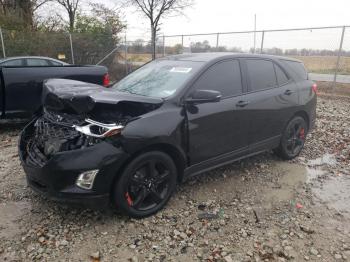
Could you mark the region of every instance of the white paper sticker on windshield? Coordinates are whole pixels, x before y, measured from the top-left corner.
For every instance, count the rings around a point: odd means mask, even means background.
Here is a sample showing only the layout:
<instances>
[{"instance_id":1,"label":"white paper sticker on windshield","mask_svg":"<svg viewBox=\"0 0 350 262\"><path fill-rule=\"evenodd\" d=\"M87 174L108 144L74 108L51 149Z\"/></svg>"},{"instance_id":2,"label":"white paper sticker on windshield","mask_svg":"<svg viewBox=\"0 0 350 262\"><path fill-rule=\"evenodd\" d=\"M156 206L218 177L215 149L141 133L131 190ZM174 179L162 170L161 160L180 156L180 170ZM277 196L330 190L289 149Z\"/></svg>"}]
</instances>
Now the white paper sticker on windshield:
<instances>
[{"instance_id":1,"label":"white paper sticker on windshield","mask_svg":"<svg viewBox=\"0 0 350 262\"><path fill-rule=\"evenodd\" d=\"M170 72L181 73L189 73L192 69L193 68L181 67L173 67L170 71Z\"/></svg>"}]
</instances>

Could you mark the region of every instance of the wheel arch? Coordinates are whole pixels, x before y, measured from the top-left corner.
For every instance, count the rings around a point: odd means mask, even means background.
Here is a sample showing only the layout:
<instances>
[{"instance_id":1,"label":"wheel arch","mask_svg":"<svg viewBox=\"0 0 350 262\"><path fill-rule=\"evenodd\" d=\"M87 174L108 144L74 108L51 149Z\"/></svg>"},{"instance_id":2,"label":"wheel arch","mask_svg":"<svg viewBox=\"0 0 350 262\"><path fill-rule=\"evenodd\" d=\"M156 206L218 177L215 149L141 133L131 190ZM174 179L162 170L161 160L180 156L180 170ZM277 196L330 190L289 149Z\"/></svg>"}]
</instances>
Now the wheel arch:
<instances>
[{"instance_id":1,"label":"wheel arch","mask_svg":"<svg viewBox=\"0 0 350 262\"><path fill-rule=\"evenodd\" d=\"M129 156L118 170L118 172L115 176L111 185L110 193L114 190L114 185L119 178L121 173L122 173L129 163L138 156L147 152L155 151L159 151L164 153L170 156L174 162L177 169L178 175L177 179L179 183L180 182L182 181L184 175L184 171L186 167L187 164L186 155L173 145L165 143L156 143L158 144L153 144L146 147L135 152Z\"/></svg>"},{"instance_id":2,"label":"wheel arch","mask_svg":"<svg viewBox=\"0 0 350 262\"><path fill-rule=\"evenodd\" d=\"M306 121L308 130L310 130L310 118L306 111L302 110L299 111L298 110L288 122L292 120L294 117L299 116L301 117Z\"/></svg>"}]
</instances>

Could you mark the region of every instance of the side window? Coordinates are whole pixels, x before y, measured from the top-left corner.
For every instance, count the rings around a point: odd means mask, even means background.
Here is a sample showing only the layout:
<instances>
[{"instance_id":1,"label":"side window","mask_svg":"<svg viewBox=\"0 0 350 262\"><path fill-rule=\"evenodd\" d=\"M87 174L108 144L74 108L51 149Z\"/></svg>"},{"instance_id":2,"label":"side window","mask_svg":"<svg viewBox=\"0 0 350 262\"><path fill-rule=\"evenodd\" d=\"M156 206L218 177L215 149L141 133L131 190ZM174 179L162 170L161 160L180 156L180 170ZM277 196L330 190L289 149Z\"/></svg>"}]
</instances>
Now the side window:
<instances>
[{"instance_id":1,"label":"side window","mask_svg":"<svg viewBox=\"0 0 350 262\"><path fill-rule=\"evenodd\" d=\"M43 59L29 58L27 60L26 58L27 64L27 66L47 66L49 65L47 61L48 60Z\"/></svg>"},{"instance_id":2,"label":"side window","mask_svg":"<svg viewBox=\"0 0 350 262\"><path fill-rule=\"evenodd\" d=\"M288 78L282 69L278 65L274 64L277 78L277 81L280 86L288 82L289 80Z\"/></svg>"},{"instance_id":3,"label":"side window","mask_svg":"<svg viewBox=\"0 0 350 262\"><path fill-rule=\"evenodd\" d=\"M1 63L1 66L23 66L22 59L13 59L15 60L11 60Z\"/></svg>"},{"instance_id":4,"label":"side window","mask_svg":"<svg viewBox=\"0 0 350 262\"><path fill-rule=\"evenodd\" d=\"M273 63L271 61L258 59L247 59L246 62L247 62L247 66L248 76L250 83L250 91L257 91L272 88L276 86L277 86L277 84L275 72Z\"/></svg>"},{"instance_id":5,"label":"side window","mask_svg":"<svg viewBox=\"0 0 350 262\"><path fill-rule=\"evenodd\" d=\"M49 64L49 65L56 66L63 66L63 64L56 61L51 60L47 60Z\"/></svg>"},{"instance_id":6,"label":"side window","mask_svg":"<svg viewBox=\"0 0 350 262\"><path fill-rule=\"evenodd\" d=\"M242 94L242 85L240 67L238 60L229 60L227 61L219 62L211 67L198 79L194 85L194 88L198 90L213 90L221 92L223 98L225 97Z\"/></svg>"}]
</instances>

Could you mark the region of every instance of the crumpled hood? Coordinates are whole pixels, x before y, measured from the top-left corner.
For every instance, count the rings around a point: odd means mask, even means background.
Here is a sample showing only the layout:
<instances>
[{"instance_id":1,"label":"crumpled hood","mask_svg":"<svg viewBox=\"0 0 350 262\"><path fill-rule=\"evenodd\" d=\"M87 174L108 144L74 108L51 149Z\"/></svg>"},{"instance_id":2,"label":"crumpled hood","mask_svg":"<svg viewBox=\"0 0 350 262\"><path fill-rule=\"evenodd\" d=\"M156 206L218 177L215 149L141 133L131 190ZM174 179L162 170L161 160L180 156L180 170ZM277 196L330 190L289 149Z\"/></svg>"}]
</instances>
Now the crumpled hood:
<instances>
[{"instance_id":1,"label":"crumpled hood","mask_svg":"<svg viewBox=\"0 0 350 262\"><path fill-rule=\"evenodd\" d=\"M136 95L120 92L97 85L79 81L60 79L49 79L44 82L42 97L42 104L46 109L54 111L64 111L79 114L87 113L93 111L96 107L100 107L104 105L109 108L113 107L116 111L118 105L128 103L133 106L138 105L155 109L155 107L159 107L164 101L160 98L154 98Z\"/></svg>"}]
</instances>

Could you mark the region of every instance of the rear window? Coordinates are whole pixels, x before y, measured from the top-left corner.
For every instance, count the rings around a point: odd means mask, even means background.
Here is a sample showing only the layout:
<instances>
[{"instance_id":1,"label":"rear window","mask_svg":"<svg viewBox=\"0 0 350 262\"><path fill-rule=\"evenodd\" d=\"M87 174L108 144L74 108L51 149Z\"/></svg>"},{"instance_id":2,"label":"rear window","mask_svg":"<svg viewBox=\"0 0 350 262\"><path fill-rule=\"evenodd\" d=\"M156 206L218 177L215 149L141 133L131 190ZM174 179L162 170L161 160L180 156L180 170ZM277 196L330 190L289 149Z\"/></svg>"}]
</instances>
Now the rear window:
<instances>
[{"instance_id":1,"label":"rear window","mask_svg":"<svg viewBox=\"0 0 350 262\"><path fill-rule=\"evenodd\" d=\"M292 71L297 77L301 79L306 80L308 79L308 74L304 66L301 62L285 60L282 61L292 70Z\"/></svg>"}]
</instances>

